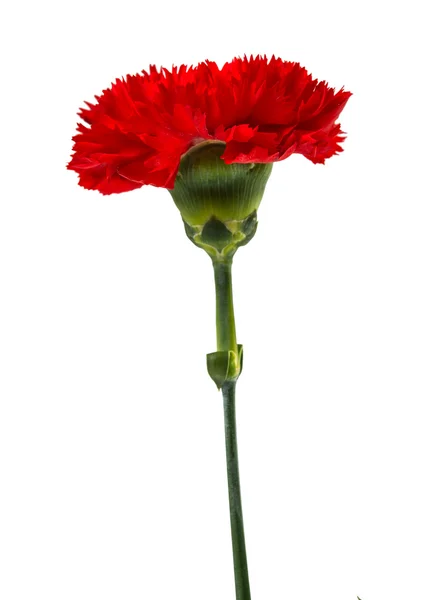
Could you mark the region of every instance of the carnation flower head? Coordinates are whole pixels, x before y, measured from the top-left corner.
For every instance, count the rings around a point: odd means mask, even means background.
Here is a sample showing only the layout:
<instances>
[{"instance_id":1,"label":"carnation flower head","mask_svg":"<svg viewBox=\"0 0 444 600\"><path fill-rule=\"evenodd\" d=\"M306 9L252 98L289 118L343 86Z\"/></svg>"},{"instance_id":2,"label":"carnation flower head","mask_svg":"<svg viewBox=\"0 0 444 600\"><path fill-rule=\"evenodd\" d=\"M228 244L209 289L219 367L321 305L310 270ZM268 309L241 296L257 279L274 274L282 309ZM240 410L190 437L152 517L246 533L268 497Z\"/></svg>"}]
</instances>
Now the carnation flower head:
<instances>
[{"instance_id":1,"label":"carnation flower head","mask_svg":"<svg viewBox=\"0 0 444 600\"><path fill-rule=\"evenodd\" d=\"M337 119L351 94L343 89L336 91L325 82L314 79L300 64L275 58L245 56L226 63L220 69L215 62L205 61L195 67L173 66L171 71L150 66L149 70L117 80L91 103L78 113L86 124L80 123L74 140L73 155L67 167L79 173L79 185L89 189L96 189L103 194L119 193L149 185L173 189L182 157L194 147L212 140L224 145L220 157L226 164L241 163L271 163L282 160L298 152L316 164L343 150L339 144L345 139Z\"/></svg>"}]
</instances>

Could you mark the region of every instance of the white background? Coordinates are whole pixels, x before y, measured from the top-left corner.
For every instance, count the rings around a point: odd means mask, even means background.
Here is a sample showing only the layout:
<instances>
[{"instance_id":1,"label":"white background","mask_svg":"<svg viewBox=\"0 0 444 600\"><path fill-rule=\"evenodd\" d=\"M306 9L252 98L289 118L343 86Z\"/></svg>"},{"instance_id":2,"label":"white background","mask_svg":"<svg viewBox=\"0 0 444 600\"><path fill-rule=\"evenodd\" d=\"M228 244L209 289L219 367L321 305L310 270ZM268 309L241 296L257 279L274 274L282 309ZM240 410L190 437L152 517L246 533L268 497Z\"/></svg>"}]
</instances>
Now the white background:
<instances>
[{"instance_id":1,"label":"white background","mask_svg":"<svg viewBox=\"0 0 444 600\"><path fill-rule=\"evenodd\" d=\"M259 214L257 237L235 257L234 277L238 338L245 348L244 371L238 385L238 427L245 521L253 600L405 600L444 599L443 376L444 348L444 218L442 172L443 159L441 25L433 2L274 2L263 6L258 2L82 2L17 2L2 11L0 284L1 288L0 589L1 600L234 600L221 399L206 372L205 354L215 350L213 281L210 260L186 239L178 213L167 191L149 187L109 197L78 187L76 174L66 170L79 107L117 78L153 65L191 64L209 58L222 63L244 53L275 55L303 64L317 77L354 92L340 119L348 135L344 152L321 167L297 155L275 165Z\"/></svg>"}]
</instances>

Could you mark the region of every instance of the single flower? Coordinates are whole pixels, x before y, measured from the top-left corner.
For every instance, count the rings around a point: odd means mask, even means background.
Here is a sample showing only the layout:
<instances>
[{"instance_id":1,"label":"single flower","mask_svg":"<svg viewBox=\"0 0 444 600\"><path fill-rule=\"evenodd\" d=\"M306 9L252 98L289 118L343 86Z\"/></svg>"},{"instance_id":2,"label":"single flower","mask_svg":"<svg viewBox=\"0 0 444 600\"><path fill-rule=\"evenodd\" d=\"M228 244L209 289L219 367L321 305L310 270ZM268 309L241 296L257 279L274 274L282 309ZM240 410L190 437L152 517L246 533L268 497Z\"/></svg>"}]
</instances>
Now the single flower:
<instances>
[{"instance_id":1,"label":"single flower","mask_svg":"<svg viewBox=\"0 0 444 600\"><path fill-rule=\"evenodd\" d=\"M324 82L319 82L297 63L259 57L237 58L220 68L213 62L207 61L190 68L184 66L158 70L152 66L148 72L118 80L79 113L86 124L78 124L78 134L74 136L74 152L68 167L78 173L80 186L106 194L119 193L149 185L167 188L180 211L188 238L208 253L213 262L216 297L216 326L217 350L207 355L207 370L223 395L230 511L236 593L236 600L251 600L243 524L237 451L235 412L235 385L242 370L243 348L237 341L234 315L231 270L233 257L238 248L249 242L256 233L258 208L274 163L296 153L302 154L314 163L321 163L342 150L340 145L344 137L337 120L351 94L343 89L336 92Z\"/></svg>"},{"instance_id":2,"label":"single flower","mask_svg":"<svg viewBox=\"0 0 444 600\"><path fill-rule=\"evenodd\" d=\"M270 163L282 160L295 153L302 154L314 163L321 163L342 150L340 145L344 137L337 120L351 94L343 89L336 92L323 81L319 82L297 63L258 56L232 59L220 69L215 62L205 61L194 67L173 67L171 71L150 66L150 70L118 80L96 97L97 102L81 109L79 114L85 123L78 124L78 134L74 136L74 152L68 167L78 173L80 186L107 194L124 192L147 185L173 189L182 156L194 146L208 140L223 142L225 146L221 158L226 163Z\"/></svg>"}]
</instances>

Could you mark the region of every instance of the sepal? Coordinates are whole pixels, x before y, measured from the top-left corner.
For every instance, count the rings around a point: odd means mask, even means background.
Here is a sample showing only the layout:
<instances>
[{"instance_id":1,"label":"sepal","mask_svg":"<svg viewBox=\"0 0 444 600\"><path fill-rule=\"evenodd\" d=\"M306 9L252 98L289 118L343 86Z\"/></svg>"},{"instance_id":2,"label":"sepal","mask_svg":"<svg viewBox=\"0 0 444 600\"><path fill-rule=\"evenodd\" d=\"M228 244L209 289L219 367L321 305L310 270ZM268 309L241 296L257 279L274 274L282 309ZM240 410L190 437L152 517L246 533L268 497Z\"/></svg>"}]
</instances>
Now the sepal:
<instances>
[{"instance_id":1,"label":"sepal","mask_svg":"<svg viewBox=\"0 0 444 600\"><path fill-rule=\"evenodd\" d=\"M213 216L202 226L198 225L190 225L184 221L185 230L188 237L194 244L203 249L210 255L212 259L221 260L228 258L232 258L238 248L248 243L255 235L257 228L257 211L255 210L244 219L223 222Z\"/></svg>"},{"instance_id":2,"label":"sepal","mask_svg":"<svg viewBox=\"0 0 444 600\"><path fill-rule=\"evenodd\" d=\"M221 157L225 150L225 143L215 140L208 140L195 146L182 156L174 187L169 191L183 219L187 235L193 243L207 251L210 256L219 260L233 256L237 249L250 241L254 235L257 227L257 210L261 202L272 167L272 163L235 163L227 164Z\"/></svg>"}]
</instances>

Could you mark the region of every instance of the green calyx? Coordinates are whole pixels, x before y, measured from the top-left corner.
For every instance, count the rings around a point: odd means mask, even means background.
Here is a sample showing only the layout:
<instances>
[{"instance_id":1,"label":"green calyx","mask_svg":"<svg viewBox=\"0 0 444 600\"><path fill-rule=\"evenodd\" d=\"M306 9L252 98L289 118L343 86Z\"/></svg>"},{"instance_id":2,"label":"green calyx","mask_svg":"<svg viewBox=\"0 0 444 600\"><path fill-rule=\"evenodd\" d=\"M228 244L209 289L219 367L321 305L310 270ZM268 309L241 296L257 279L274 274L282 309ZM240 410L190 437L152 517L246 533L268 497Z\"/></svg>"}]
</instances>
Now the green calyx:
<instances>
[{"instance_id":1,"label":"green calyx","mask_svg":"<svg viewBox=\"0 0 444 600\"><path fill-rule=\"evenodd\" d=\"M254 237L257 226L257 210L262 199L266 184L272 169L272 163L239 163L227 164L220 158L224 151L226 145L222 142L207 141L192 148L182 158L173 190L169 190L175 203L182 215L187 235L193 243L202 248L214 259L222 260L233 255L239 246L244 245Z\"/></svg>"}]
</instances>

